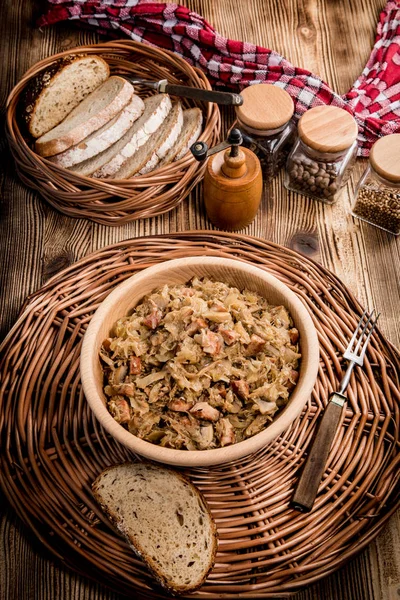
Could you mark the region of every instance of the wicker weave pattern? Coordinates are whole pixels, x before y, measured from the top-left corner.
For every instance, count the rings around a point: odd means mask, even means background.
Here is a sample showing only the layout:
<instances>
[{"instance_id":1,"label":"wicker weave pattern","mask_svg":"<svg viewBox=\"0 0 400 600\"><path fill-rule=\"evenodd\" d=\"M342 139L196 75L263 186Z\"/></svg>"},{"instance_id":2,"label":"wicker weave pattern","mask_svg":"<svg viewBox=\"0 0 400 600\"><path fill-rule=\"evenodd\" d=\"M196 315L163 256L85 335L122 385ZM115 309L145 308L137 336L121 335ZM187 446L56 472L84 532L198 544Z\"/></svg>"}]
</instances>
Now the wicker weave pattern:
<instances>
[{"instance_id":1,"label":"wicker weave pattern","mask_svg":"<svg viewBox=\"0 0 400 600\"><path fill-rule=\"evenodd\" d=\"M101 55L108 63L112 74L125 74L152 79L168 79L171 83L187 85L207 89L211 87L205 75L175 54L132 41L124 40L80 47L54 55L34 65L24 76L10 94L7 102L6 133L16 164L18 175L25 185L36 190L56 209L69 216L89 219L105 225L121 225L137 219L160 215L173 209L183 200L203 177L205 164L201 165L190 155L153 173L127 180L98 180L75 174L37 155L31 148L28 140L24 138L24 129L21 125L19 117L21 110L19 102L29 81L43 69L62 57L80 53ZM219 138L221 123L219 108L216 104L198 103L182 99L185 109L196 105L203 111L203 134L199 137L211 147ZM144 97L150 93L142 86L135 86L135 92Z\"/></svg>"},{"instance_id":2,"label":"wicker weave pattern","mask_svg":"<svg viewBox=\"0 0 400 600\"><path fill-rule=\"evenodd\" d=\"M187 472L205 494L217 522L220 539L217 563L204 588L189 597L220 598L282 598L334 571L375 537L398 505L400 398L399 387L400 355L378 331L373 335L363 370L357 369L348 390L348 404L330 454L313 513L302 515L288 507L295 481L320 413L339 381L342 365L341 354L363 309L337 277L307 258L269 242L233 234L192 232L180 235L141 238L120 243L97 252L60 273L28 299L15 326L1 347L0 446L0 485L13 507L49 550L74 569L135 598L163 598L160 593L150 590L151 578L91 499L90 483L105 466L128 459L130 453L103 432L90 413L80 388L79 355L82 335L99 303L117 284L139 270L163 260L185 256L220 254L260 265L290 286L311 311L319 335L321 355L320 374L309 404L290 429L258 454L229 466Z\"/></svg>"}]
</instances>

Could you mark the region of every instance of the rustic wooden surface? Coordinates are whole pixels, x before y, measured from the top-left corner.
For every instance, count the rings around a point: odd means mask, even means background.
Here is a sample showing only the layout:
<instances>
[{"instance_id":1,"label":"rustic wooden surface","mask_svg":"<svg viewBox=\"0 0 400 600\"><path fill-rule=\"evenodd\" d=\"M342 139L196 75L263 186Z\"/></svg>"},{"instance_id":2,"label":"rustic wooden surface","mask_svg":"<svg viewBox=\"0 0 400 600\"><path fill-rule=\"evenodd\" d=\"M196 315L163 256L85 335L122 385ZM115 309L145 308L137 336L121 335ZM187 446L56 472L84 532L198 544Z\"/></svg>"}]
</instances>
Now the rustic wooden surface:
<instances>
[{"instance_id":1,"label":"rustic wooden surface","mask_svg":"<svg viewBox=\"0 0 400 600\"><path fill-rule=\"evenodd\" d=\"M281 174L265 191L261 208L255 221L244 231L296 249L317 260L336 273L366 306L376 306L382 313L380 328L395 345L400 346L399 294L400 288L400 240L351 218L348 212L355 183L365 164L359 160L343 195L335 206L325 206L285 192ZM201 189L194 190L190 199L170 214L118 228L109 228L58 214L18 181L3 139L2 149L0 254L2 258L0 312L2 334L11 327L26 296L41 286L50 276L85 255L110 243L136 236L212 227L206 219L201 200ZM289 0L282 2L265 0L184 0L185 4L199 12L225 36L260 44L277 50L297 65L308 68L319 74L341 93L345 92L363 69L373 43L377 18L385 0ZM123 600L120 596L63 568L45 553L33 535L6 506L4 500L0 505L0 600ZM298 594L297 600L394 600L400 597L400 516L398 512L372 544L343 569ZM33 25L39 9L39 4L22 0L8 0L3 3L0 23L2 66L1 96L3 109L8 92L25 70L35 62L53 53L98 40L97 33L79 30L72 24L62 24L40 31ZM230 123L232 114L225 112L225 125Z\"/></svg>"}]
</instances>

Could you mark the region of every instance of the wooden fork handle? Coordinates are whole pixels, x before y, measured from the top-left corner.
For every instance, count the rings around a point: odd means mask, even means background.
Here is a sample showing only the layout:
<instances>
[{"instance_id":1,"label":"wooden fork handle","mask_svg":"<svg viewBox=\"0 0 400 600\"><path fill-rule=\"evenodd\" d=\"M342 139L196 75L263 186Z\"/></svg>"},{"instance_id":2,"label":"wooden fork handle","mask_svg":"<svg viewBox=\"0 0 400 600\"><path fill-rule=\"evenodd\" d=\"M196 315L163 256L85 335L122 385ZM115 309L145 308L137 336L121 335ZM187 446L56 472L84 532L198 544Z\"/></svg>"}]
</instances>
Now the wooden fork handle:
<instances>
[{"instance_id":1,"label":"wooden fork handle","mask_svg":"<svg viewBox=\"0 0 400 600\"><path fill-rule=\"evenodd\" d=\"M294 508L302 512L308 512L312 509L325 468L327 459L341 416L343 405L346 399L342 394L336 393L332 393L319 425L306 460L299 478L291 503Z\"/></svg>"}]
</instances>

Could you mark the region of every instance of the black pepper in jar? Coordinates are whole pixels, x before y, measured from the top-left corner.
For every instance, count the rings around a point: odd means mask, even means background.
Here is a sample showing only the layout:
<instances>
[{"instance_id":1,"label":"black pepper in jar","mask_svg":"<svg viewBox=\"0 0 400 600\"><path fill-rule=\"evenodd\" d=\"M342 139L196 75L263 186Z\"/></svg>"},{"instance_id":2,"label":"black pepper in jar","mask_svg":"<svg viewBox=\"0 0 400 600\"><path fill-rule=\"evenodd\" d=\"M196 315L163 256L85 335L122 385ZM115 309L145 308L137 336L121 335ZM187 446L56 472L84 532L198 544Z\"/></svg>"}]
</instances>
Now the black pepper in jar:
<instances>
[{"instance_id":1,"label":"black pepper in jar","mask_svg":"<svg viewBox=\"0 0 400 600\"><path fill-rule=\"evenodd\" d=\"M365 186L360 189L352 211L354 215L389 232L396 234L400 234L400 195L388 190L381 190Z\"/></svg>"},{"instance_id":2,"label":"black pepper in jar","mask_svg":"<svg viewBox=\"0 0 400 600\"><path fill-rule=\"evenodd\" d=\"M264 179L267 181L276 176L279 170L285 163L295 139L296 128L292 119L294 111L294 104L290 95L283 89L275 85L262 83L250 86L242 91L243 102L242 106L236 108L237 120L236 126L241 130L243 138L243 145L256 154L260 161Z\"/></svg>"},{"instance_id":3,"label":"black pepper in jar","mask_svg":"<svg viewBox=\"0 0 400 600\"><path fill-rule=\"evenodd\" d=\"M354 203L352 209L353 215L369 223L396 235L400 234L400 134L392 134L378 140L373 146L370 153L369 163L356 188Z\"/></svg>"}]
</instances>

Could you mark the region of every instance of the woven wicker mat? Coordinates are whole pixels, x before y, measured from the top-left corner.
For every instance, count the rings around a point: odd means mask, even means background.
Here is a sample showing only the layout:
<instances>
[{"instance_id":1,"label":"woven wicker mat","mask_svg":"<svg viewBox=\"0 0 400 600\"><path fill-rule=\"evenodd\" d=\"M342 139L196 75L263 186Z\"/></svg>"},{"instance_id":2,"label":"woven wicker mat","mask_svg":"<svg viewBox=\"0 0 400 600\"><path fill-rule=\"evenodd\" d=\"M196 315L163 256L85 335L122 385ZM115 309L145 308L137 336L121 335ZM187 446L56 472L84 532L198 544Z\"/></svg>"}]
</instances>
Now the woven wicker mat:
<instances>
[{"instance_id":1,"label":"woven wicker mat","mask_svg":"<svg viewBox=\"0 0 400 600\"><path fill-rule=\"evenodd\" d=\"M195 484L204 492L217 522L220 540L216 565L203 588L192 596L212 599L284 597L334 571L371 541L396 509L399 500L396 488L399 476L399 389L400 355L379 332L373 335L364 369L357 369L348 390L348 403L330 453L326 470L312 514L300 514L288 506L293 488L318 417L339 380L342 366L341 355L363 309L353 296L335 276L316 263L292 251L265 241L233 234L202 232L189 232L184 234L129 240L98 251L58 274L26 301L19 319L2 345L0 416L0 480L2 489L19 515L48 549L74 570L135 598L164 598L162 594L151 589L152 579L92 500L90 484L103 468L134 457L102 430L87 407L80 385L79 358L82 336L96 307L116 285L139 270L167 259L202 254L216 254L245 260L268 270L288 285L303 300L312 315L319 334L321 354L320 371L311 400L292 427L262 451L245 460L227 466L187 472Z\"/></svg>"}]
</instances>

